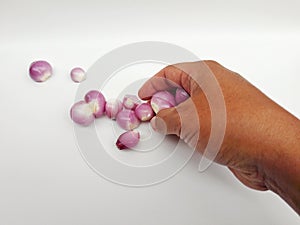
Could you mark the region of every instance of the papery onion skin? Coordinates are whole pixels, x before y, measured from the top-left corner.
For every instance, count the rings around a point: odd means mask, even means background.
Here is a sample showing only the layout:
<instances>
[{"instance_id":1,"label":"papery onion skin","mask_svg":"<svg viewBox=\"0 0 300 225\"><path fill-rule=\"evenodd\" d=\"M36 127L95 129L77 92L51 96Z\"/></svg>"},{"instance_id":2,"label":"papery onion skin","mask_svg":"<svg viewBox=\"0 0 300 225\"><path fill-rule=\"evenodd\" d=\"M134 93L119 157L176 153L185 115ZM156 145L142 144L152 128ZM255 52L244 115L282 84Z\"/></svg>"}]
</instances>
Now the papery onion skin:
<instances>
[{"instance_id":1,"label":"papery onion skin","mask_svg":"<svg viewBox=\"0 0 300 225\"><path fill-rule=\"evenodd\" d=\"M106 115L111 119L115 120L117 116L118 113L123 109L123 105L121 101L117 99L111 99L106 101L105 110Z\"/></svg>"},{"instance_id":2,"label":"papery onion skin","mask_svg":"<svg viewBox=\"0 0 300 225\"><path fill-rule=\"evenodd\" d=\"M123 109L123 110L119 112L116 118L117 124L122 128L125 130L132 130L136 128L140 125L140 121L135 114L135 112L131 110L127 109Z\"/></svg>"},{"instance_id":3,"label":"papery onion skin","mask_svg":"<svg viewBox=\"0 0 300 225\"><path fill-rule=\"evenodd\" d=\"M125 95L123 99L123 105L126 109L130 109L134 110L140 103L141 105L141 101L137 96L133 95L128 95L130 94L126 95Z\"/></svg>"},{"instance_id":4,"label":"papery onion skin","mask_svg":"<svg viewBox=\"0 0 300 225\"><path fill-rule=\"evenodd\" d=\"M144 121L142 122L146 121L150 121L153 118L154 114L153 110L150 104L148 103L143 103L139 105L138 105L135 110L135 113L139 120Z\"/></svg>"},{"instance_id":5,"label":"papery onion skin","mask_svg":"<svg viewBox=\"0 0 300 225\"><path fill-rule=\"evenodd\" d=\"M175 100L177 105L183 102L190 97L188 93L183 89L181 88L177 88L175 94Z\"/></svg>"},{"instance_id":6,"label":"papery onion skin","mask_svg":"<svg viewBox=\"0 0 300 225\"><path fill-rule=\"evenodd\" d=\"M139 142L140 138L140 135L138 131L128 131L120 135L116 143L116 147L117 146L119 150L131 149L136 146Z\"/></svg>"},{"instance_id":7,"label":"papery onion skin","mask_svg":"<svg viewBox=\"0 0 300 225\"><path fill-rule=\"evenodd\" d=\"M71 78L74 82L79 83L85 80L86 79L86 75L85 71L81 68L79 67L75 67L77 68L73 68L70 73Z\"/></svg>"},{"instance_id":8,"label":"papery onion skin","mask_svg":"<svg viewBox=\"0 0 300 225\"><path fill-rule=\"evenodd\" d=\"M95 117L98 118L103 115L103 114L105 110L105 105L106 103L105 98L102 93L96 90L91 90L86 94L84 98L87 104L88 102L90 106L91 107Z\"/></svg>"},{"instance_id":9,"label":"papery onion skin","mask_svg":"<svg viewBox=\"0 0 300 225\"><path fill-rule=\"evenodd\" d=\"M47 80L48 78L52 76L52 67L47 61L39 60L41 61L36 61L32 63L31 64L29 70L29 74L32 79L37 82L43 82Z\"/></svg>"},{"instance_id":10,"label":"papery onion skin","mask_svg":"<svg viewBox=\"0 0 300 225\"><path fill-rule=\"evenodd\" d=\"M95 117L93 113L89 104L84 101L79 101L72 106L70 110L70 114L71 118L74 122L83 126L87 126L91 124L95 119Z\"/></svg>"}]
</instances>

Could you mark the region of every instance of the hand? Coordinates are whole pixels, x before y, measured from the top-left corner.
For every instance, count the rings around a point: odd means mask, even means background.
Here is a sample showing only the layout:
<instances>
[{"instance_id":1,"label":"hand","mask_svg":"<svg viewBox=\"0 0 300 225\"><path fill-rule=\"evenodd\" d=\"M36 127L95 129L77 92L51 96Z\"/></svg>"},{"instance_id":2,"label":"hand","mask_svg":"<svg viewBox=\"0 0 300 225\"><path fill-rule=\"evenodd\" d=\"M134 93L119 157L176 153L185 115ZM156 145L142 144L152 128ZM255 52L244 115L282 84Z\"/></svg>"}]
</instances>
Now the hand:
<instances>
[{"instance_id":1,"label":"hand","mask_svg":"<svg viewBox=\"0 0 300 225\"><path fill-rule=\"evenodd\" d=\"M201 85L211 85L208 81L213 75L221 88L225 103L227 120L224 140L218 153L213 160L228 167L241 182L251 188L258 190L273 190L281 196L293 207L299 211L300 205L300 171L299 167L300 159L299 149L300 139L300 125L299 120L278 105L238 74L227 69L214 61L201 61L199 62L177 64L166 67L146 82L139 91L139 96L146 101L156 92L162 90L170 90L180 86L190 94L190 98L176 107L162 110L156 115L151 124L156 131L166 134L174 134L181 138L189 145L202 153L207 145L211 129L211 111L208 101ZM293 193L278 193L287 185L294 185ZM294 146L296 141L299 146ZM295 173L299 178L295 179ZM281 187L278 183L282 183Z\"/></svg>"}]
</instances>

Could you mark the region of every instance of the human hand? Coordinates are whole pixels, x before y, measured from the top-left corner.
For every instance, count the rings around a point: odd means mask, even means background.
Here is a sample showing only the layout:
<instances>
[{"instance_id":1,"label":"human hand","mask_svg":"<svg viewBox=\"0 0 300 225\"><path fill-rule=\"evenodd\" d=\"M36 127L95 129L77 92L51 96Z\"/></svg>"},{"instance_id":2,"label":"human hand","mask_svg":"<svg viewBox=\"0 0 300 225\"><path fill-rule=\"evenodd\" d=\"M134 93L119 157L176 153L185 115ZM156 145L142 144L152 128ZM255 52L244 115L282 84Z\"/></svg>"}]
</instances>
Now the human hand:
<instances>
[{"instance_id":1,"label":"human hand","mask_svg":"<svg viewBox=\"0 0 300 225\"><path fill-rule=\"evenodd\" d=\"M212 85L208 81L213 75L222 91L226 109L226 126L225 135L221 146L216 156L212 160L228 167L241 182L251 188L258 190L266 190L270 189L278 193L295 208L299 208L295 202L287 198L292 198L279 193L278 188L274 183L283 181L283 185L292 182L297 187L300 183L288 175L295 172L286 164L293 163L297 169L300 158L298 157L296 162L291 159L296 151L294 144L295 138L300 142L299 136L300 132L299 120L278 105L259 90L238 74L227 69L214 61L201 61L190 63L182 63L166 67L147 81L139 91L139 96L146 101L155 93L162 90L169 90L179 86L186 90L191 95L189 99L175 107L161 110L151 123L155 130L164 134L174 134L181 138L190 146L203 153L208 142L211 131L212 112L204 89L205 85ZM277 158L281 153L285 154L287 161L292 160L288 163L283 162L274 167L274 163L278 163ZM295 170L300 178L299 169ZM282 172L283 166L287 173ZM298 194L297 189L292 195ZM298 150L296 156L300 155Z\"/></svg>"}]
</instances>

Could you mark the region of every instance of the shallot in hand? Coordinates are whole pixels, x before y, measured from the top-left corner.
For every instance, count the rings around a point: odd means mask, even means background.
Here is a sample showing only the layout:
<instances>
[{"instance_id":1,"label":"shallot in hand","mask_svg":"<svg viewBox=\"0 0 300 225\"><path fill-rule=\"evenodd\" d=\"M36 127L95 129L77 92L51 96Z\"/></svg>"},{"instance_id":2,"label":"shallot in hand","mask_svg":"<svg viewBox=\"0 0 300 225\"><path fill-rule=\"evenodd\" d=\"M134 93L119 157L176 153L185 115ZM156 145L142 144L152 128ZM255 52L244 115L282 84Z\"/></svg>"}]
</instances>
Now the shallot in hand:
<instances>
[{"instance_id":1,"label":"shallot in hand","mask_svg":"<svg viewBox=\"0 0 300 225\"><path fill-rule=\"evenodd\" d=\"M138 105L135 110L135 113L138 118L142 121L150 121L154 115L153 109L152 108L150 104L148 103L143 103L139 105Z\"/></svg>"},{"instance_id":2,"label":"shallot in hand","mask_svg":"<svg viewBox=\"0 0 300 225\"><path fill-rule=\"evenodd\" d=\"M175 100L177 105L181 103L187 99L189 98L189 94L183 89L181 88L177 88L176 91L175 96Z\"/></svg>"},{"instance_id":3,"label":"shallot in hand","mask_svg":"<svg viewBox=\"0 0 300 225\"><path fill-rule=\"evenodd\" d=\"M151 106L154 112L157 113L161 110L164 109L173 107L176 105L174 96L169 92L167 91L159 91L152 96L151 101Z\"/></svg>"}]
</instances>

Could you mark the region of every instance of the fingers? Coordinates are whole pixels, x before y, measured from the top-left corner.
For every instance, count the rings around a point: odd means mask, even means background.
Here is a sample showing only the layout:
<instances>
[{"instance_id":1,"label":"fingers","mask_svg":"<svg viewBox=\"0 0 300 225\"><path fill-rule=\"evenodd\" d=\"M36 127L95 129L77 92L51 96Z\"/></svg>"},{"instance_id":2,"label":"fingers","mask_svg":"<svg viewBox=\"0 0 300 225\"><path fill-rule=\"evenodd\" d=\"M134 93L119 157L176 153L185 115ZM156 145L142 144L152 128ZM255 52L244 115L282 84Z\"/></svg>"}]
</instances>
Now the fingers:
<instances>
[{"instance_id":1,"label":"fingers","mask_svg":"<svg viewBox=\"0 0 300 225\"><path fill-rule=\"evenodd\" d=\"M194 90L199 88L201 84L205 85L209 80L210 82L212 74L211 68L222 67L214 61L200 61L196 62L181 63L172 65L166 67L160 71L147 81L145 83L140 89L138 94L141 99L146 100L150 99L154 93L164 90L169 90L175 87L180 87L184 89L188 93L191 95Z\"/></svg>"},{"instance_id":2,"label":"fingers","mask_svg":"<svg viewBox=\"0 0 300 225\"><path fill-rule=\"evenodd\" d=\"M176 65L168 66L163 69L156 74L145 83L140 89L138 94L140 98L145 100L150 99L153 94L159 91L164 90L169 90L175 87L181 87L187 91L189 94L190 92L190 79L189 75L182 71L179 64Z\"/></svg>"},{"instance_id":3,"label":"fingers","mask_svg":"<svg viewBox=\"0 0 300 225\"><path fill-rule=\"evenodd\" d=\"M173 108L164 109L158 112L158 113L151 121L151 125L154 130L158 132L166 135L169 134L174 134L178 136L180 135L181 128L181 124L180 117L175 107L171 107Z\"/></svg>"},{"instance_id":4,"label":"fingers","mask_svg":"<svg viewBox=\"0 0 300 225\"><path fill-rule=\"evenodd\" d=\"M187 138L189 134L199 129L198 115L195 109L194 103L190 98L177 106L159 111L155 117L151 121L152 128L156 131L165 135L170 134L174 134L183 139Z\"/></svg>"}]
</instances>

